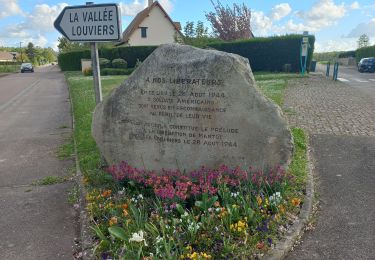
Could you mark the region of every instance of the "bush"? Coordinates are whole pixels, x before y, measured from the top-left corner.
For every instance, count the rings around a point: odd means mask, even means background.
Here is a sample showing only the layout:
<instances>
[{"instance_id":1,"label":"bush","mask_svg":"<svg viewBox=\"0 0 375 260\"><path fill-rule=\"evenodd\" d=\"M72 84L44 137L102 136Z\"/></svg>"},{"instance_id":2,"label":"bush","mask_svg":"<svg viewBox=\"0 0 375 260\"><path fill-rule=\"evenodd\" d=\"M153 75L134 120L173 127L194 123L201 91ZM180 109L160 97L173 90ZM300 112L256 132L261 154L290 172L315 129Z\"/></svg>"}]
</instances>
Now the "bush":
<instances>
[{"instance_id":1,"label":"bush","mask_svg":"<svg viewBox=\"0 0 375 260\"><path fill-rule=\"evenodd\" d=\"M346 52L341 52L338 57L341 58L357 57L356 56L356 51L344 51Z\"/></svg>"},{"instance_id":2,"label":"bush","mask_svg":"<svg viewBox=\"0 0 375 260\"><path fill-rule=\"evenodd\" d=\"M248 40L243 40L231 42L210 44L207 46L223 51L238 54L249 59L253 71L282 71L285 64L290 64L292 72L300 72L300 50L302 35L287 35L285 36L279 36L263 38L256 38ZM307 63L307 68L309 68L314 48L315 36L309 36L309 42L311 47L309 50L309 57Z\"/></svg>"},{"instance_id":3,"label":"bush","mask_svg":"<svg viewBox=\"0 0 375 260\"><path fill-rule=\"evenodd\" d=\"M137 60L143 61L159 46L124 46L126 47L106 48L99 49L99 56L108 60L112 60L120 58L127 61L127 66L132 68L136 66ZM59 54L58 58L58 62L62 71L81 71L81 59L91 59L91 54L90 50L80 50L82 51L77 51L62 53Z\"/></svg>"},{"instance_id":4,"label":"bush","mask_svg":"<svg viewBox=\"0 0 375 260\"><path fill-rule=\"evenodd\" d=\"M74 51L65 53L60 53L58 56L58 63L62 71L81 71L81 59L91 59L91 54L90 50L82 50L78 51Z\"/></svg>"},{"instance_id":5,"label":"bush","mask_svg":"<svg viewBox=\"0 0 375 260\"><path fill-rule=\"evenodd\" d=\"M99 58L100 69L101 68L106 68L110 67L111 62L109 62L111 61L105 58Z\"/></svg>"},{"instance_id":6,"label":"bush","mask_svg":"<svg viewBox=\"0 0 375 260\"><path fill-rule=\"evenodd\" d=\"M111 63L113 68L119 68L126 69L127 67L127 63L124 59L118 58L117 59L113 59Z\"/></svg>"},{"instance_id":7,"label":"bush","mask_svg":"<svg viewBox=\"0 0 375 260\"><path fill-rule=\"evenodd\" d=\"M131 46L127 46L125 47L120 47L116 48L118 52L119 57L127 61L128 63L128 67L132 67L131 68L135 67L137 60L143 61L159 46L137 46L129 47Z\"/></svg>"},{"instance_id":8,"label":"bush","mask_svg":"<svg viewBox=\"0 0 375 260\"><path fill-rule=\"evenodd\" d=\"M374 46L359 48L361 49L357 49L356 54L356 61L359 62L362 58L371 57L375 57L375 44Z\"/></svg>"},{"instance_id":9,"label":"bush","mask_svg":"<svg viewBox=\"0 0 375 260\"><path fill-rule=\"evenodd\" d=\"M135 70L132 68L124 69L120 68L105 68L101 70L101 75L129 75Z\"/></svg>"}]
</instances>

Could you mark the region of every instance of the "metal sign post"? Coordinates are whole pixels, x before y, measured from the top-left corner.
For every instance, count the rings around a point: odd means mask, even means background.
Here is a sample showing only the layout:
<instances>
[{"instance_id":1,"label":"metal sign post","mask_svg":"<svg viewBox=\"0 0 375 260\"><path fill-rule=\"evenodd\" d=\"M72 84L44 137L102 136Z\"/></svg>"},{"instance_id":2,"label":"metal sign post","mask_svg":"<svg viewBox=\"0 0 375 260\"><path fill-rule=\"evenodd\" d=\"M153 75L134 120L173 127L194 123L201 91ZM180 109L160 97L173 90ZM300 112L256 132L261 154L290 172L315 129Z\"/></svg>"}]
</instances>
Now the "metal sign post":
<instances>
[{"instance_id":1,"label":"metal sign post","mask_svg":"<svg viewBox=\"0 0 375 260\"><path fill-rule=\"evenodd\" d=\"M303 36L301 44L300 56L301 70L302 75L304 75L306 68L308 56L309 42L308 33L306 30L303 34Z\"/></svg>"},{"instance_id":2,"label":"metal sign post","mask_svg":"<svg viewBox=\"0 0 375 260\"><path fill-rule=\"evenodd\" d=\"M118 5L113 3L109 4L94 4L88 1L86 5L65 7L54 22L54 27L70 41L85 42L90 42L91 48L91 54L96 104L100 103L102 100L99 57L98 53L97 42L107 42L120 40L121 36L121 19L119 7Z\"/></svg>"}]
</instances>

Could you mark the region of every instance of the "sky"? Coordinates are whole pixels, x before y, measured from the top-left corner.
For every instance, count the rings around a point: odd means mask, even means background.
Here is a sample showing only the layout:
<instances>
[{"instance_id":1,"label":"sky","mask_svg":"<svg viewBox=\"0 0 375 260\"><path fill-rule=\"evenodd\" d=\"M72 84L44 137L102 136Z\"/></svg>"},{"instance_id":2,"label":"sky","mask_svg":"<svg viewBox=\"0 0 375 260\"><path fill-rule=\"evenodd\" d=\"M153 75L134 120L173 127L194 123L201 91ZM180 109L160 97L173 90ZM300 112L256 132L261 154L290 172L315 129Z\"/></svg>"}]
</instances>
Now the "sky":
<instances>
[{"instance_id":1,"label":"sky","mask_svg":"<svg viewBox=\"0 0 375 260\"><path fill-rule=\"evenodd\" d=\"M232 6L233 3L244 3L252 10L251 26L255 36L269 36L308 32L316 36L315 52L352 50L356 49L359 36L365 33L370 37L370 45L375 44L375 0L292 0L288 1L282 0L221 0L223 4ZM65 6L83 5L87 1L57 0L0 0L0 46L15 47L20 45L25 46L29 41L40 47L51 47L57 50L57 38L61 35L53 28L53 22ZM210 0L158 0L174 21L180 21L183 27L187 21L203 21L207 27L211 27L205 17L206 12L214 11ZM116 3L120 5L122 16L122 30L126 29L133 17L147 5L147 0L123 0L119 1L103 0L94 0L95 4L104 3Z\"/></svg>"}]
</instances>

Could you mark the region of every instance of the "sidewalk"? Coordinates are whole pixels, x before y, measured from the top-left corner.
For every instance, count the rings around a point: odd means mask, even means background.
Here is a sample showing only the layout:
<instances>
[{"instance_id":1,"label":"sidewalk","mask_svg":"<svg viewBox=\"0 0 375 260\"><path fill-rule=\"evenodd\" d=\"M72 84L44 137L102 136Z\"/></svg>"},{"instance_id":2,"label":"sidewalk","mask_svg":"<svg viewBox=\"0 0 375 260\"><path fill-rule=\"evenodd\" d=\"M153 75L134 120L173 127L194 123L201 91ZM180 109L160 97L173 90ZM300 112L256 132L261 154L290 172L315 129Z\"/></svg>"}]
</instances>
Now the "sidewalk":
<instances>
[{"instance_id":1,"label":"sidewalk","mask_svg":"<svg viewBox=\"0 0 375 260\"><path fill-rule=\"evenodd\" d=\"M315 75L306 80L293 81L285 94L285 102L284 109L291 125L304 128L309 134L314 162L317 185L316 189L319 197L320 207L317 218L315 230L306 232L302 238L301 244L294 249L286 259L374 259L375 251L375 129L375 88L372 96L338 82L327 80L323 76Z\"/></svg>"},{"instance_id":2,"label":"sidewalk","mask_svg":"<svg viewBox=\"0 0 375 260\"><path fill-rule=\"evenodd\" d=\"M37 185L33 183L53 177L62 176L68 176L75 164L71 159L59 160L56 155L58 148L71 134L70 104L68 98L68 90L62 73L55 68L42 68L34 73L24 74L16 74L0 79L0 95L8 97L0 107L0 235L0 260L7 260L48 260L73 259L74 238L78 236L77 216L75 211L68 201L68 192L73 186L73 182L66 182L47 185ZM24 87L12 96L8 96L10 91L20 87Z\"/></svg>"}]
</instances>

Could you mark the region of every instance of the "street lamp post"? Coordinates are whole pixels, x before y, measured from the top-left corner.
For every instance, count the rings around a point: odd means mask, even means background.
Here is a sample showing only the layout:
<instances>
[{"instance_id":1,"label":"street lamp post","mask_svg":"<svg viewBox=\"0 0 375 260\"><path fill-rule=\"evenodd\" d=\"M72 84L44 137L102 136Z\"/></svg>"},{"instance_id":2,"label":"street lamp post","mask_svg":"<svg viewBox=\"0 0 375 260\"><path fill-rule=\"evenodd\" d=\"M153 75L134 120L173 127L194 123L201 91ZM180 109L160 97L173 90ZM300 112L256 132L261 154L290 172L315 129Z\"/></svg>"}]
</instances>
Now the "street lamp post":
<instances>
[{"instance_id":1,"label":"street lamp post","mask_svg":"<svg viewBox=\"0 0 375 260\"><path fill-rule=\"evenodd\" d=\"M22 49L22 42L20 42L20 46L21 58L21 62L23 63Z\"/></svg>"}]
</instances>

